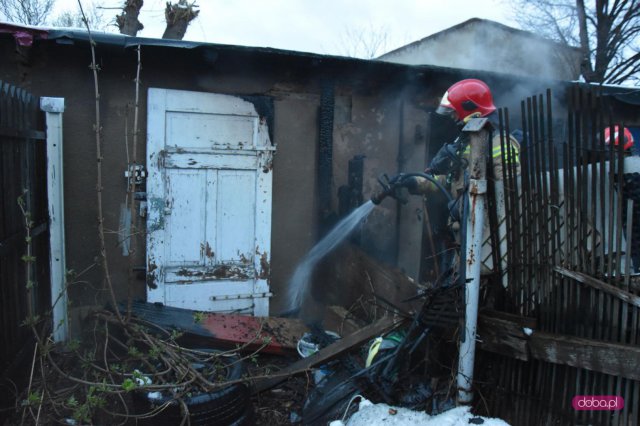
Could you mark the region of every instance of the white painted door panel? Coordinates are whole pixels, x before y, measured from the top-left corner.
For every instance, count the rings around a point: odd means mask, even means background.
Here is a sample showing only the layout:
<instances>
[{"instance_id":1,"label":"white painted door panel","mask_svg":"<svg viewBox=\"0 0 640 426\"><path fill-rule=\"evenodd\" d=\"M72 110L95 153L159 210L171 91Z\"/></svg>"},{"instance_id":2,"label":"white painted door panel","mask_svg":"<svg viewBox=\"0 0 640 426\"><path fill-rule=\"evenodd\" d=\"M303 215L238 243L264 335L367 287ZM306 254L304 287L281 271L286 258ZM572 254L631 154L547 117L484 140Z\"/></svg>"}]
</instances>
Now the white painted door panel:
<instances>
[{"instance_id":1,"label":"white painted door panel","mask_svg":"<svg viewBox=\"0 0 640 426\"><path fill-rule=\"evenodd\" d=\"M148 180L147 251L148 301L197 310L250 313L256 315L268 315L271 211L271 163L273 151L266 128L251 103L232 96L158 89L149 89L149 98L147 156Z\"/></svg>"},{"instance_id":2,"label":"white painted door panel","mask_svg":"<svg viewBox=\"0 0 640 426\"><path fill-rule=\"evenodd\" d=\"M252 146L255 121L252 116L239 116L227 114L202 114L178 112L169 112L167 116L167 138L170 142L169 146L178 147L186 149L195 148L209 149L213 146L225 146L231 148L240 148Z\"/></svg>"},{"instance_id":3,"label":"white painted door panel","mask_svg":"<svg viewBox=\"0 0 640 426\"><path fill-rule=\"evenodd\" d=\"M193 244L192 238L184 238L185 235L199 236L204 234L206 223L206 217L207 211L206 206L207 198L206 171L173 169L166 169L167 176L166 187L165 219L166 227L165 242L166 266L199 266L202 262L202 250L200 244Z\"/></svg>"},{"instance_id":4,"label":"white painted door panel","mask_svg":"<svg viewBox=\"0 0 640 426\"><path fill-rule=\"evenodd\" d=\"M222 170L218 172L219 192L216 248L219 259L224 262L243 262L247 259L252 259L255 251L254 243L255 237L255 195L256 180L254 171L234 170Z\"/></svg>"}]
</instances>

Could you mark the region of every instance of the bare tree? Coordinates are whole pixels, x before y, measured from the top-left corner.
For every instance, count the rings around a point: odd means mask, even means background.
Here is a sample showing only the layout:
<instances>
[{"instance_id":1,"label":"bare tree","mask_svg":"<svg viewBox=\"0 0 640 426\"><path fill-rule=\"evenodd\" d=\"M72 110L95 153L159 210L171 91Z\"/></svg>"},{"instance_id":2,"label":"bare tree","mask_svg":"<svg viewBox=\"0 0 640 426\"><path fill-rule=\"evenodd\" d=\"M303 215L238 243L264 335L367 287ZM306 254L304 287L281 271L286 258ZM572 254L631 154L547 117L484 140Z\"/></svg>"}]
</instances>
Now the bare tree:
<instances>
[{"instance_id":1,"label":"bare tree","mask_svg":"<svg viewBox=\"0 0 640 426\"><path fill-rule=\"evenodd\" d=\"M56 0L0 0L0 11L9 22L35 26L45 24L49 15L52 10Z\"/></svg>"},{"instance_id":2,"label":"bare tree","mask_svg":"<svg viewBox=\"0 0 640 426\"><path fill-rule=\"evenodd\" d=\"M172 4L171 2L167 2L165 12L165 16L167 25L164 33L162 37L164 39L173 39L182 40L185 34L189 23L197 17L200 10L196 10L197 6L195 2L189 3L185 0L179 0L178 3Z\"/></svg>"},{"instance_id":3,"label":"bare tree","mask_svg":"<svg viewBox=\"0 0 640 426\"><path fill-rule=\"evenodd\" d=\"M176 39L181 40L184 36L190 22L198 16L199 12L196 8L198 7L194 2L190 3L186 0L179 0L177 3L167 2L165 11L166 27L162 39ZM122 13L116 16L116 24L121 34L133 36L137 35L138 31L143 30L143 25L139 20L139 16L144 3L143 0L126 0L122 8Z\"/></svg>"},{"instance_id":4,"label":"bare tree","mask_svg":"<svg viewBox=\"0 0 640 426\"><path fill-rule=\"evenodd\" d=\"M107 31L114 22L107 22L104 17L103 8L100 4L95 4L91 2L85 2L85 15L88 21L87 23L92 30ZM71 28L85 28L85 24L83 20L83 16L79 8L74 11L69 9L61 12L51 21L51 24L56 27Z\"/></svg>"},{"instance_id":5,"label":"bare tree","mask_svg":"<svg viewBox=\"0 0 640 426\"><path fill-rule=\"evenodd\" d=\"M582 75L587 82L618 84L625 82L640 82L640 0L634 0L513 0L509 2L513 7L515 18L522 28L580 49L581 55L580 67Z\"/></svg>"},{"instance_id":6,"label":"bare tree","mask_svg":"<svg viewBox=\"0 0 640 426\"><path fill-rule=\"evenodd\" d=\"M126 0L122 9L122 14L116 16L116 24L121 34L132 36L136 36L138 32L144 28L143 24L138 20L140 12L143 5L143 0Z\"/></svg>"},{"instance_id":7,"label":"bare tree","mask_svg":"<svg viewBox=\"0 0 640 426\"><path fill-rule=\"evenodd\" d=\"M367 27L346 27L340 38L340 51L346 56L367 59L372 59L377 57L384 53L387 47L388 39L388 28L384 26L374 28L372 24Z\"/></svg>"}]
</instances>

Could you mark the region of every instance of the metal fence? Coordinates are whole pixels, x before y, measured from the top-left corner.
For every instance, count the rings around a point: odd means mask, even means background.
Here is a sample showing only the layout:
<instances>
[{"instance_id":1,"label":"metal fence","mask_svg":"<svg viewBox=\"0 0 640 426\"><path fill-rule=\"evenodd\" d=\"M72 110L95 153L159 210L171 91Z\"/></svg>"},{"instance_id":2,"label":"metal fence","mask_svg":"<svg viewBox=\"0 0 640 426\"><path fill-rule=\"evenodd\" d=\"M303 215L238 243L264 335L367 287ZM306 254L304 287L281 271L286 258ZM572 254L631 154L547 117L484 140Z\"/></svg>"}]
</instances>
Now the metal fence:
<instances>
[{"instance_id":1,"label":"metal fence","mask_svg":"<svg viewBox=\"0 0 640 426\"><path fill-rule=\"evenodd\" d=\"M0 80L0 317L0 372L5 373L11 367L30 341L33 333L23 324L32 309L33 315L41 315L50 309L49 280L49 252L46 173L46 153L45 134L43 130L43 116L38 107L38 99L23 90ZM31 240L31 252L27 247L27 240ZM1 392L6 397L7 392Z\"/></svg>"},{"instance_id":2,"label":"metal fence","mask_svg":"<svg viewBox=\"0 0 640 426\"><path fill-rule=\"evenodd\" d=\"M503 272L507 284L501 309L509 314L534 320L536 325L531 337L522 336L527 342L527 349L520 358L491 354L489 364L494 381L484 389L483 402L477 406L515 425L586 424L639 425L640 381L638 365L640 350L640 289L634 281L633 258L638 255L638 222L640 183L640 168L636 163L640 158L628 158L621 142L615 150L604 144L604 129L623 124L607 113L607 100L598 91L573 88L569 95L568 114L562 135L557 134L557 121L553 117L551 92L526 99L521 108L523 139L520 154L520 171L503 154L503 163L511 163L503 171L506 232L503 236L507 262ZM571 400L577 395L614 395L624 397L625 409L612 411L575 410ZM500 112L501 126L506 133L512 130L508 110Z\"/></svg>"}]
</instances>

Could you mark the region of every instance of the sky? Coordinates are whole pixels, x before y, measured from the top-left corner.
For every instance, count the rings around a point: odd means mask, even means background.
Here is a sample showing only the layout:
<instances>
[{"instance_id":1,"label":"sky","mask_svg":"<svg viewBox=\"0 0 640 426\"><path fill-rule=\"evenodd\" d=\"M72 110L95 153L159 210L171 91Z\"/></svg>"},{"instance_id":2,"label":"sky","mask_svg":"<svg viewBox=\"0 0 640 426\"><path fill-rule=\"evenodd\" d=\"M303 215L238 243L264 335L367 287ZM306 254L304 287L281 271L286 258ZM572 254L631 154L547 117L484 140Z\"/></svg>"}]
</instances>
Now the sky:
<instances>
[{"instance_id":1,"label":"sky","mask_svg":"<svg viewBox=\"0 0 640 426\"><path fill-rule=\"evenodd\" d=\"M189 27L184 40L258 47L266 47L334 55L356 55L356 40L361 36L370 44L374 39L383 37L386 41L380 54L425 37L475 17L493 20L516 28L508 0L196 0L201 14ZM161 38L164 29L164 8L167 0L145 0L140 19L145 27L137 36ZM57 0L56 11L77 9L77 0ZM92 0L95 4L118 8L125 0ZM104 20L111 20L120 11L103 9ZM91 5L91 0L82 0L84 6Z\"/></svg>"}]
</instances>

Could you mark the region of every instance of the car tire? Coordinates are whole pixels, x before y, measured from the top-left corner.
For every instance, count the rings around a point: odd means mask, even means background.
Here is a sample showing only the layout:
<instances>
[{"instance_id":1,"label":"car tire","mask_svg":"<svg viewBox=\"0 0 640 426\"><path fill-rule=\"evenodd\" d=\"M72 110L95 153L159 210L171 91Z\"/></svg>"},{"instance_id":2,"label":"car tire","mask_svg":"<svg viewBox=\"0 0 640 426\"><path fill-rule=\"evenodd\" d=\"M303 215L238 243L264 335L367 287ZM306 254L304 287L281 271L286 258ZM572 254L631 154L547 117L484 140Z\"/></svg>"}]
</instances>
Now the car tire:
<instances>
[{"instance_id":1,"label":"car tire","mask_svg":"<svg viewBox=\"0 0 640 426\"><path fill-rule=\"evenodd\" d=\"M253 418L253 408L248 387L242 383L237 383L211 391L182 398L189 410L190 424L194 426L203 425L238 426L245 425L248 418ZM180 405L171 395L163 395L159 398L150 398L150 392L139 389L132 393L135 412L139 414L148 413L154 409L169 402L169 406L156 416L139 420L138 425L179 425L183 418ZM225 356L218 358L223 360L228 367L224 378L228 381L240 379L245 371L239 356ZM198 349L201 351L214 352L218 351Z\"/></svg>"}]
</instances>

